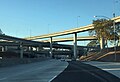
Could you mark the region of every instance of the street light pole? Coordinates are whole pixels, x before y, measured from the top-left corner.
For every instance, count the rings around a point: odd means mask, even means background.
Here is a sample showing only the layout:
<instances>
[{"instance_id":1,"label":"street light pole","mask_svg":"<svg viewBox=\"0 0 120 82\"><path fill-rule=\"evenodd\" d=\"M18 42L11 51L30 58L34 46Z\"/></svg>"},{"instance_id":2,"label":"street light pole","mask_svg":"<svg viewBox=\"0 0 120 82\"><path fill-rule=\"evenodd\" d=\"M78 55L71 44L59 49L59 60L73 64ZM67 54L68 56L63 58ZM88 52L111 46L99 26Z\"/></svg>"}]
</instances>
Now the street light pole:
<instances>
[{"instance_id":1,"label":"street light pole","mask_svg":"<svg viewBox=\"0 0 120 82\"><path fill-rule=\"evenodd\" d=\"M80 16L77 16L77 29L78 27L78 21Z\"/></svg>"},{"instance_id":2,"label":"street light pole","mask_svg":"<svg viewBox=\"0 0 120 82\"><path fill-rule=\"evenodd\" d=\"M50 24L48 24L48 35L50 32Z\"/></svg>"},{"instance_id":3,"label":"street light pole","mask_svg":"<svg viewBox=\"0 0 120 82\"><path fill-rule=\"evenodd\" d=\"M76 60L77 58L77 33L74 33L73 36L73 45L74 57L73 59ZM78 18L81 16L77 16L77 29L78 27Z\"/></svg>"},{"instance_id":4,"label":"street light pole","mask_svg":"<svg viewBox=\"0 0 120 82\"><path fill-rule=\"evenodd\" d=\"M113 61L116 61L116 34L115 36L116 32L116 28L115 21L113 21L114 33L114 46L115 58L114 57L115 60ZM115 13L113 13L113 17L115 17Z\"/></svg>"}]
</instances>

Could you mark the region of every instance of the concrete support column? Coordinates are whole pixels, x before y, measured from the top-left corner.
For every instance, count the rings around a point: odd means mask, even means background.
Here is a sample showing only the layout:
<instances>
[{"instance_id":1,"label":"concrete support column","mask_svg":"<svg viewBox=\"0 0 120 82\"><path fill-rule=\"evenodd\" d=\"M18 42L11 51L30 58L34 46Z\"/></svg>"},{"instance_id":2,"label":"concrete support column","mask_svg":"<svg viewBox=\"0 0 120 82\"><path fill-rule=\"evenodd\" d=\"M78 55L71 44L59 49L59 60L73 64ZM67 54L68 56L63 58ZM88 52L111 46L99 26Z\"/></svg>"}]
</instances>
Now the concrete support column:
<instances>
[{"instance_id":1,"label":"concrete support column","mask_svg":"<svg viewBox=\"0 0 120 82\"><path fill-rule=\"evenodd\" d=\"M73 39L74 51L74 59L78 58L77 57L77 33L74 33L73 35Z\"/></svg>"},{"instance_id":2,"label":"concrete support column","mask_svg":"<svg viewBox=\"0 0 120 82\"><path fill-rule=\"evenodd\" d=\"M6 51L5 50L5 47L3 45L2 47L2 52Z\"/></svg>"},{"instance_id":3,"label":"concrete support column","mask_svg":"<svg viewBox=\"0 0 120 82\"><path fill-rule=\"evenodd\" d=\"M9 50L8 49L8 46L5 46L5 51Z\"/></svg>"},{"instance_id":4,"label":"concrete support column","mask_svg":"<svg viewBox=\"0 0 120 82\"><path fill-rule=\"evenodd\" d=\"M39 51L39 47L36 47L36 51L38 52Z\"/></svg>"},{"instance_id":5,"label":"concrete support column","mask_svg":"<svg viewBox=\"0 0 120 82\"><path fill-rule=\"evenodd\" d=\"M32 47L30 45L29 50L29 51L33 51Z\"/></svg>"},{"instance_id":6,"label":"concrete support column","mask_svg":"<svg viewBox=\"0 0 120 82\"><path fill-rule=\"evenodd\" d=\"M35 49L39 52L40 51L40 47L38 47Z\"/></svg>"},{"instance_id":7,"label":"concrete support column","mask_svg":"<svg viewBox=\"0 0 120 82\"><path fill-rule=\"evenodd\" d=\"M20 46L20 58L23 58L23 46L21 41Z\"/></svg>"},{"instance_id":8,"label":"concrete support column","mask_svg":"<svg viewBox=\"0 0 120 82\"><path fill-rule=\"evenodd\" d=\"M52 48L52 37L50 37L50 53L49 51L50 54L51 59L53 57Z\"/></svg>"},{"instance_id":9,"label":"concrete support column","mask_svg":"<svg viewBox=\"0 0 120 82\"><path fill-rule=\"evenodd\" d=\"M26 49L26 51L29 51L29 46L27 46Z\"/></svg>"},{"instance_id":10,"label":"concrete support column","mask_svg":"<svg viewBox=\"0 0 120 82\"><path fill-rule=\"evenodd\" d=\"M4 52L8 50L8 47L6 46L2 46L1 48L2 52Z\"/></svg>"}]
</instances>

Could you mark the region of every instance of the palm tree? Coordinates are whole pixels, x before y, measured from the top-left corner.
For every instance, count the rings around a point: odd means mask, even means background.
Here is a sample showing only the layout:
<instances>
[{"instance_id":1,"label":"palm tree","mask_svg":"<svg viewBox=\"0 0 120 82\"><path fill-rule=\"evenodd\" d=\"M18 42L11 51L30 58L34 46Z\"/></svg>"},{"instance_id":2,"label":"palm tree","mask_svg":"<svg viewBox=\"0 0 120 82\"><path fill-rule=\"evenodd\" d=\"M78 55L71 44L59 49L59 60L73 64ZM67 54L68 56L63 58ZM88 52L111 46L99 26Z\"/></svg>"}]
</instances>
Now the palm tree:
<instances>
[{"instance_id":1,"label":"palm tree","mask_svg":"<svg viewBox=\"0 0 120 82\"><path fill-rule=\"evenodd\" d=\"M112 20L102 19L96 19L98 20L93 20L93 23L94 29L90 31L89 32L90 35L96 35L98 39L98 41L100 42L100 46L102 50L105 46L105 43L107 46L107 41L112 39L113 33L114 35L113 30L113 21Z\"/></svg>"}]
</instances>

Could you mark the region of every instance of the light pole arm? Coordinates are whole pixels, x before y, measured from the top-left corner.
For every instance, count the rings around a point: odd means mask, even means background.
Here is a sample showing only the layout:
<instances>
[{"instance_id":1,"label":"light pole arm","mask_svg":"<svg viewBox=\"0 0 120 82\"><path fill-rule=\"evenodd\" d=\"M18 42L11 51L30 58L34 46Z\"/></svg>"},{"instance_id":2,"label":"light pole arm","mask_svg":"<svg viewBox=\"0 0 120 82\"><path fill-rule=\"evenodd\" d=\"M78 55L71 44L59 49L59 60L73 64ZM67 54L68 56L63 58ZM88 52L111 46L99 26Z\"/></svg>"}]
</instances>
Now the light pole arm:
<instances>
[{"instance_id":1,"label":"light pole arm","mask_svg":"<svg viewBox=\"0 0 120 82\"><path fill-rule=\"evenodd\" d=\"M112 19L106 16L94 16L94 18L99 17L100 17L106 18L110 20Z\"/></svg>"}]
</instances>

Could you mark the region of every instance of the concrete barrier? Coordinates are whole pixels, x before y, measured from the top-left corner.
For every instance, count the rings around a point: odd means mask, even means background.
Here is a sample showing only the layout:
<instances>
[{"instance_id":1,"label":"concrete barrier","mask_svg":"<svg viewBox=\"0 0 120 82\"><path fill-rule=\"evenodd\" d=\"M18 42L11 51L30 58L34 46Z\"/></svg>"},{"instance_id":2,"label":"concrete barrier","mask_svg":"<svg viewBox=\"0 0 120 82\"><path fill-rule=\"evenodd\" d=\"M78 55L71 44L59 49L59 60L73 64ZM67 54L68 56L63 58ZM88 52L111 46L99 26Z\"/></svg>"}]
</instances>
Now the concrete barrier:
<instances>
[{"instance_id":1,"label":"concrete barrier","mask_svg":"<svg viewBox=\"0 0 120 82\"><path fill-rule=\"evenodd\" d=\"M17 58L6 58L4 59L0 59L0 67L4 67L16 65L23 64L25 64L37 62L48 60L50 58L25 58L21 59Z\"/></svg>"}]
</instances>

